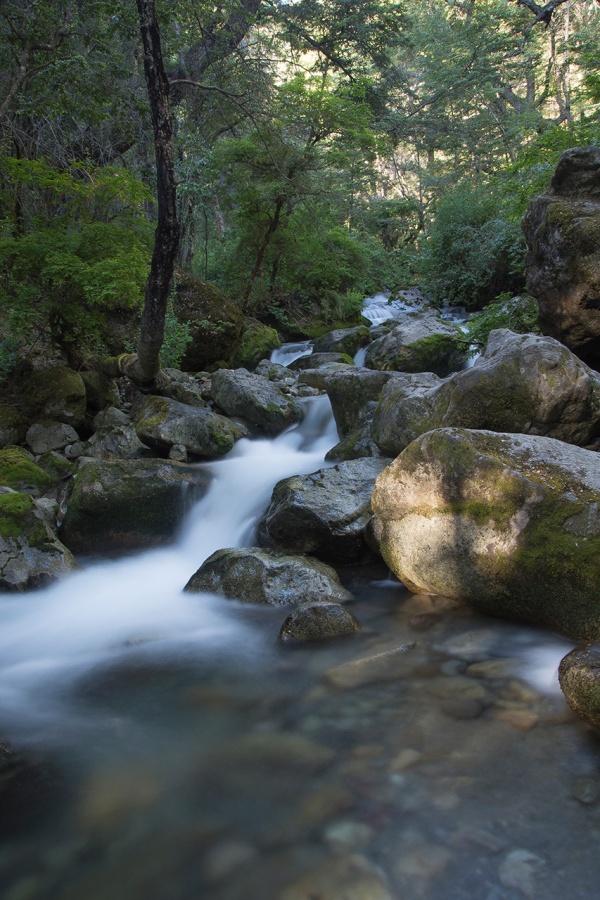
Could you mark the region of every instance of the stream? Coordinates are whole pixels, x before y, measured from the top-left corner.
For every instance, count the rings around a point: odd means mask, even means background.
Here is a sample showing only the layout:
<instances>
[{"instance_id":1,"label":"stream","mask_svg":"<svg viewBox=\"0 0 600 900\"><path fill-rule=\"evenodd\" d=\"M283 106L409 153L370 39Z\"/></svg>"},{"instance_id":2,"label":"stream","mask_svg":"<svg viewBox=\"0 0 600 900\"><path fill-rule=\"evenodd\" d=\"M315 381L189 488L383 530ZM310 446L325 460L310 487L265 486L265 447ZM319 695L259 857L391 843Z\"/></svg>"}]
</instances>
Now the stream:
<instances>
[{"instance_id":1,"label":"stream","mask_svg":"<svg viewBox=\"0 0 600 900\"><path fill-rule=\"evenodd\" d=\"M133 900L460 900L586 900L597 895L600 824L600 740L570 713L558 688L555 668L572 645L552 634L482 617L444 598L410 595L381 564L339 571L355 598L349 607L365 626L359 637L294 650L276 643L285 610L249 607L209 595L182 593L186 581L215 549L254 544L257 524L278 479L319 469L338 438L327 397L306 398L304 422L273 440L240 440L226 459L202 465L216 475L210 491L188 514L172 547L93 565L45 591L1 599L0 609L0 734L23 754L22 790L5 804L0 820L0 900ZM394 653L358 670L348 663L396 649L407 642L416 642L398 667ZM311 350L298 345L280 350L279 362Z\"/></svg>"}]
</instances>

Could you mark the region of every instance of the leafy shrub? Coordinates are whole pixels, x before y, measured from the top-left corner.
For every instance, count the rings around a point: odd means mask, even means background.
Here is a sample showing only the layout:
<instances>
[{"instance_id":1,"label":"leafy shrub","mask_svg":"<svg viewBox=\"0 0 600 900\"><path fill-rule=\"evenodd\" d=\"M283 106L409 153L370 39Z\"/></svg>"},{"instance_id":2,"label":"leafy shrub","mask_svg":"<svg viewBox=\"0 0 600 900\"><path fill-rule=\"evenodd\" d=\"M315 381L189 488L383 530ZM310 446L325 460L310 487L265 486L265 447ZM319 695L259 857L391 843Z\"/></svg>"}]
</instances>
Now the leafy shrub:
<instances>
[{"instance_id":1,"label":"leafy shrub","mask_svg":"<svg viewBox=\"0 0 600 900\"><path fill-rule=\"evenodd\" d=\"M537 323L538 307L536 301L528 295L511 297L510 294L501 294L481 312L475 313L466 324L466 332L469 340L478 347L484 347L492 330L503 328L507 328L516 333L540 333Z\"/></svg>"},{"instance_id":2,"label":"leafy shrub","mask_svg":"<svg viewBox=\"0 0 600 900\"><path fill-rule=\"evenodd\" d=\"M471 310L481 308L503 290L516 291L522 286L523 276L524 243L519 223L503 216L493 198L465 184L458 186L440 202L423 250L422 270L426 286L435 303L447 302L452 305L462 305Z\"/></svg>"}]
</instances>

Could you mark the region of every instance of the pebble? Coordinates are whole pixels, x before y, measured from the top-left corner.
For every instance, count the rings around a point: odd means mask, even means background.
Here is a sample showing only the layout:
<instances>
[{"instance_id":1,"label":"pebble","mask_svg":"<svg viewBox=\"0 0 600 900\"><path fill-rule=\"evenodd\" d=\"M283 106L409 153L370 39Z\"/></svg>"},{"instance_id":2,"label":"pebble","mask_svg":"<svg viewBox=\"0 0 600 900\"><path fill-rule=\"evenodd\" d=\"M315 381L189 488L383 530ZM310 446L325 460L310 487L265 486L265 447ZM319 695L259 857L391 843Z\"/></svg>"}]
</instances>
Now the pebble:
<instances>
[{"instance_id":1,"label":"pebble","mask_svg":"<svg viewBox=\"0 0 600 900\"><path fill-rule=\"evenodd\" d=\"M489 629L473 629L449 639L435 648L451 656L457 657L466 661L476 662L487 656L490 649L496 641L496 637L493 630Z\"/></svg>"},{"instance_id":2,"label":"pebble","mask_svg":"<svg viewBox=\"0 0 600 900\"><path fill-rule=\"evenodd\" d=\"M219 843L206 854L203 861L203 874L208 882L217 882L228 876L230 872L257 856L256 848L245 842L229 840Z\"/></svg>"},{"instance_id":3,"label":"pebble","mask_svg":"<svg viewBox=\"0 0 600 900\"><path fill-rule=\"evenodd\" d=\"M519 891L528 898L536 898L540 896L537 890L536 879L540 867L544 865L544 860L538 856L524 849L517 849L510 852L500 864L498 872L500 881L504 887Z\"/></svg>"},{"instance_id":4,"label":"pebble","mask_svg":"<svg viewBox=\"0 0 600 900\"><path fill-rule=\"evenodd\" d=\"M375 835L375 830L367 824L360 822L349 820L341 820L331 824L325 829L323 834L325 840L334 850L350 852L365 848Z\"/></svg>"},{"instance_id":5,"label":"pebble","mask_svg":"<svg viewBox=\"0 0 600 900\"><path fill-rule=\"evenodd\" d=\"M309 825L318 824L352 808L355 804L355 798L349 791L336 784L328 784L310 793L303 799L298 811L297 818L300 823Z\"/></svg>"},{"instance_id":6,"label":"pebble","mask_svg":"<svg viewBox=\"0 0 600 900\"><path fill-rule=\"evenodd\" d=\"M133 769L125 769L113 771L100 771L93 774L83 786L81 792L81 799L77 813L78 820L82 828L87 829L108 828L118 824L122 819L135 812L152 806L161 795L162 785L154 773L139 768Z\"/></svg>"},{"instance_id":7,"label":"pebble","mask_svg":"<svg viewBox=\"0 0 600 900\"><path fill-rule=\"evenodd\" d=\"M519 660L509 658L504 659L494 659L473 663L468 666L467 671L468 676L478 678L482 678L488 680L504 680L512 676L520 664Z\"/></svg>"},{"instance_id":8,"label":"pebble","mask_svg":"<svg viewBox=\"0 0 600 900\"><path fill-rule=\"evenodd\" d=\"M397 872L403 876L423 878L428 880L441 874L452 858L451 852L443 846L427 843L411 848L401 855L396 865Z\"/></svg>"},{"instance_id":9,"label":"pebble","mask_svg":"<svg viewBox=\"0 0 600 900\"><path fill-rule=\"evenodd\" d=\"M400 772L416 764L422 757L422 753L412 748L405 748L392 760L388 770L391 772Z\"/></svg>"},{"instance_id":10,"label":"pebble","mask_svg":"<svg viewBox=\"0 0 600 900\"><path fill-rule=\"evenodd\" d=\"M506 702L500 702L496 712L496 718L501 721L511 725L516 729L522 731L529 731L535 727L539 722L539 714L534 710L518 705L505 705Z\"/></svg>"},{"instance_id":11,"label":"pebble","mask_svg":"<svg viewBox=\"0 0 600 900\"><path fill-rule=\"evenodd\" d=\"M335 855L325 859L299 877L280 894L277 900L352 900L398 900L389 890L383 873L364 857L357 855Z\"/></svg>"},{"instance_id":12,"label":"pebble","mask_svg":"<svg viewBox=\"0 0 600 900\"><path fill-rule=\"evenodd\" d=\"M489 692L478 682L465 676L455 675L435 678L429 681L426 686L426 690L435 697L445 700L452 700L458 698L462 700L473 700L483 702L491 702Z\"/></svg>"},{"instance_id":13,"label":"pebble","mask_svg":"<svg viewBox=\"0 0 600 900\"><path fill-rule=\"evenodd\" d=\"M577 800L584 805L592 805L597 803L600 798L600 779L589 777L580 777L574 784L572 792L572 796Z\"/></svg>"},{"instance_id":14,"label":"pebble","mask_svg":"<svg viewBox=\"0 0 600 900\"><path fill-rule=\"evenodd\" d=\"M390 681L407 677L413 670L415 661L411 653L417 645L414 641L400 646L394 649L339 665L328 670L324 674L324 680L331 685L340 689L349 689L379 682Z\"/></svg>"}]
</instances>

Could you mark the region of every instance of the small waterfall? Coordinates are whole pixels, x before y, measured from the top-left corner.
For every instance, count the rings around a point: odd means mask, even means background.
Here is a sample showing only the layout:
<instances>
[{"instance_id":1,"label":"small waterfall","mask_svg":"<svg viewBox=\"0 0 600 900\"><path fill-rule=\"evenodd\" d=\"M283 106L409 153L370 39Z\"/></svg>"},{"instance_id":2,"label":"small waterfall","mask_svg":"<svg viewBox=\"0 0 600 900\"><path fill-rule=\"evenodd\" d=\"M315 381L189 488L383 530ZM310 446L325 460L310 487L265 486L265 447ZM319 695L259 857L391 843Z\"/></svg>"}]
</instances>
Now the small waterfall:
<instances>
[{"instance_id":1,"label":"small waterfall","mask_svg":"<svg viewBox=\"0 0 600 900\"><path fill-rule=\"evenodd\" d=\"M309 355L313 352L313 342L308 340L307 341L292 343L285 343L278 349L272 351L270 361L280 365L287 366L296 359Z\"/></svg>"}]
</instances>

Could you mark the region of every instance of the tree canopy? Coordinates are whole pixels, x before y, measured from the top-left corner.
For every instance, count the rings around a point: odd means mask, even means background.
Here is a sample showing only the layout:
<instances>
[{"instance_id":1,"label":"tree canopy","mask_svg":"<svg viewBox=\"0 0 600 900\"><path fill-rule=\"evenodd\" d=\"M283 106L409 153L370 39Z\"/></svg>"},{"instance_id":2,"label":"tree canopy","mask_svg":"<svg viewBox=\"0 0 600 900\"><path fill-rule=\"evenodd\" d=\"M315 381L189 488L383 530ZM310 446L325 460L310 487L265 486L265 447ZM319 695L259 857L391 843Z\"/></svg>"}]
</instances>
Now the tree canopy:
<instances>
[{"instance_id":1,"label":"tree canopy","mask_svg":"<svg viewBox=\"0 0 600 900\"><path fill-rule=\"evenodd\" d=\"M246 311L285 330L293 320L316 318L330 324L355 315L360 296L378 289L425 285L435 299L480 307L502 291L519 288L523 250L518 224L530 196L546 188L559 153L569 145L597 143L600 96L597 48L600 28L600 8L587 0L405 0L401 3L384 0L223 0L157 0L154 4L164 66L163 118L172 130L171 232L152 238L166 197L156 154L156 120L138 14L144 5L103 0L5 0L0 5L0 288L6 339L0 349L5 370L16 348L48 340L71 360L113 350L104 327L108 315L142 309L152 255L158 248L177 245L177 265L222 289ZM168 278L159 316L164 319L171 284Z\"/></svg>"}]
</instances>

